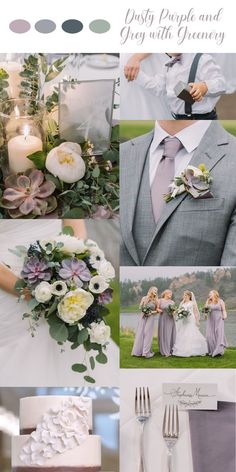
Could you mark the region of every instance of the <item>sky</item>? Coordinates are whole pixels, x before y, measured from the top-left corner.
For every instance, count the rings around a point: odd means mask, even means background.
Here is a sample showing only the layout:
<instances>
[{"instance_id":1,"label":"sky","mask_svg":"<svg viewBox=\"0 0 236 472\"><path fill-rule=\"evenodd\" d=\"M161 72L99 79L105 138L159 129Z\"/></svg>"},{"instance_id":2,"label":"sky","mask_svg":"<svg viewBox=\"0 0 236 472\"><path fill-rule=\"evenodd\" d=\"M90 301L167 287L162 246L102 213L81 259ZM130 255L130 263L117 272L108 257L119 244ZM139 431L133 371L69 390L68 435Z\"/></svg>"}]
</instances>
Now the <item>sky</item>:
<instances>
[{"instance_id":1,"label":"sky","mask_svg":"<svg viewBox=\"0 0 236 472\"><path fill-rule=\"evenodd\" d=\"M216 270L216 267L175 267L153 267L155 266L132 267L120 267L120 280L123 281L126 279L129 279L133 281L137 281L146 279L147 280L151 280L157 277L177 277L184 274L189 273L200 271L206 272L210 270Z\"/></svg>"}]
</instances>

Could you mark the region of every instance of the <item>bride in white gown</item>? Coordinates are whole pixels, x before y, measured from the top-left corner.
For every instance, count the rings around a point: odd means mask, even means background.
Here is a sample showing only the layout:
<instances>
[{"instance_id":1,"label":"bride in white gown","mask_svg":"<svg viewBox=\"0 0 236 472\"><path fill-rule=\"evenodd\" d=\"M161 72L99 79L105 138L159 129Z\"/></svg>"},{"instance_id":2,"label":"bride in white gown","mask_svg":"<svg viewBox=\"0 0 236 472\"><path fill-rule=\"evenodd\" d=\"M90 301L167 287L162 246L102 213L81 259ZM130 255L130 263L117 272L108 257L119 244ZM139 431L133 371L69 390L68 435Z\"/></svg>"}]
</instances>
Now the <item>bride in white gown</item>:
<instances>
[{"instance_id":1,"label":"bride in white gown","mask_svg":"<svg viewBox=\"0 0 236 472\"><path fill-rule=\"evenodd\" d=\"M0 386L63 386L78 386L84 383L82 375L72 371L71 364L80 363L84 361L84 351L82 347L72 351L69 343L65 343L62 353L60 347L49 335L49 326L45 320L41 320L33 339L28 329L28 320L22 320L22 315L26 310L25 302L18 303L17 297L13 294L7 284L8 275L10 282L14 282L14 275L0 264L0 363L1 367ZM14 249L17 244L27 246L38 239L46 239L57 235L61 230L63 223L59 220L46 220L0 220L0 262L9 265L15 274L19 276L22 266L22 260L8 251ZM108 362L105 366L97 364L92 376L96 379L97 385L106 385L113 386L118 385L118 369L119 365L118 348L111 339L107 350ZM96 230L88 236L96 241Z\"/></svg>"},{"instance_id":2,"label":"bride in white gown","mask_svg":"<svg viewBox=\"0 0 236 472\"><path fill-rule=\"evenodd\" d=\"M173 355L180 357L203 356L207 354L208 350L206 340L199 330L199 319L200 317L195 297L193 293L194 292L186 291L185 290L182 302L180 303L180 307L185 309L189 311L190 315L186 318L176 321L176 341L173 350Z\"/></svg>"}]
</instances>

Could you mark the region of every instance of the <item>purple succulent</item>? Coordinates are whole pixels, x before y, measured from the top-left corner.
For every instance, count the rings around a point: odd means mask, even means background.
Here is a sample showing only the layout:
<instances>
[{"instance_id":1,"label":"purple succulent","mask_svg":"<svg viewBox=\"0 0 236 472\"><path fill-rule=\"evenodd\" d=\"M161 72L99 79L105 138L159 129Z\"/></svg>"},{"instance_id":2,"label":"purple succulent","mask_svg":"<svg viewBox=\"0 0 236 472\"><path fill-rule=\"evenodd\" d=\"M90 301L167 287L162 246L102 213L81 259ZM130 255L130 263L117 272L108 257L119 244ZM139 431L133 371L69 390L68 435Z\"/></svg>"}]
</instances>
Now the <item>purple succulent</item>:
<instances>
[{"instance_id":1,"label":"purple succulent","mask_svg":"<svg viewBox=\"0 0 236 472\"><path fill-rule=\"evenodd\" d=\"M28 259L25 262L22 270L21 275L24 280L32 285L34 285L38 282L45 281L49 281L51 278L51 271L46 261L42 260L40 260L35 256L33 256Z\"/></svg>"},{"instance_id":2,"label":"purple succulent","mask_svg":"<svg viewBox=\"0 0 236 472\"><path fill-rule=\"evenodd\" d=\"M25 175L11 175L6 178L4 184L5 184L5 188L2 199L2 206L8 210L9 215L13 218L17 218L31 214L34 216L40 216L53 212L57 206L56 198L52 195L55 190L55 185L53 182L44 180L44 173L36 169L31 169L25 172Z\"/></svg>"},{"instance_id":3,"label":"purple succulent","mask_svg":"<svg viewBox=\"0 0 236 472\"><path fill-rule=\"evenodd\" d=\"M113 291L110 287L103 292L104 293L99 294L98 299L98 303L101 305L105 304L109 304L112 300L112 295Z\"/></svg>"},{"instance_id":4,"label":"purple succulent","mask_svg":"<svg viewBox=\"0 0 236 472\"><path fill-rule=\"evenodd\" d=\"M75 259L77 258L73 258L71 259L66 259L62 261L62 267L59 272L59 276L63 279L73 279L77 286L80 287L83 285L83 282L88 282L91 278L91 274L85 262L81 260Z\"/></svg>"}]
</instances>

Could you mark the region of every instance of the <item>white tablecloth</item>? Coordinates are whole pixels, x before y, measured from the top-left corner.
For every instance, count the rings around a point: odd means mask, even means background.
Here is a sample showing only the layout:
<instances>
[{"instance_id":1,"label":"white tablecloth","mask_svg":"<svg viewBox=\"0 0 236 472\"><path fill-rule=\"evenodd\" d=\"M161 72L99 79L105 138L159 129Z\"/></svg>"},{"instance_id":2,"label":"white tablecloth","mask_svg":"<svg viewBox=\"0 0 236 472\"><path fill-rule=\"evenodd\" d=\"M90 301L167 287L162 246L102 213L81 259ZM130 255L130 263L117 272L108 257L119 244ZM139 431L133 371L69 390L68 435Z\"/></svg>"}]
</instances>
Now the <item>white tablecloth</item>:
<instances>
[{"instance_id":1,"label":"white tablecloth","mask_svg":"<svg viewBox=\"0 0 236 472\"><path fill-rule=\"evenodd\" d=\"M138 472L139 448L139 441L140 427L136 420L134 412L134 403L135 387L144 386L148 386L150 390L152 409L152 415L146 424L145 435L145 442L146 472L167 472L167 449L162 437L163 406L162 403L162 384L168 382L185 382L192 383L196 382L205 383L218 383L218 400L225 401L235 401L236 395L235 383L236 379L236 375L234 370L228 369L223 370L219 369L175 369L141 369L133 370L124 368L121 372L121 423L120 468L121 472ZM188 412L180 412L180 436L174 451L174 472L193 472L191 447L188 416Z\"/></svg>"}]
</instances>

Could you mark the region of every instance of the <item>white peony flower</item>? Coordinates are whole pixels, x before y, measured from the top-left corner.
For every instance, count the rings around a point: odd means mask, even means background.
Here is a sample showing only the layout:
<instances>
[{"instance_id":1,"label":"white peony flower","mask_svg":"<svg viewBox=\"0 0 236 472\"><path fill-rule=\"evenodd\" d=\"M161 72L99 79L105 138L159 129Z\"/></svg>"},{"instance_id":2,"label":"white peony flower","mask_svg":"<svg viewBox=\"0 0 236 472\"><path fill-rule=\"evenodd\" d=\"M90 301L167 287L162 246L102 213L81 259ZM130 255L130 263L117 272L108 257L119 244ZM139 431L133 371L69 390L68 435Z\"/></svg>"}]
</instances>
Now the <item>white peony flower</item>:
<instances>
[{"instance_id":1,"label":"white peony flower","mask_svg":"<svg viewBox=\"0 0 236 472\"><path fill-rule=\"evenodd\" d=\"M98 274L103 277L105 278L106 282L109 282L110 280L115 278L115 270L111 263L110 262L106 260L102 260L98 268Z\"/></svg>"},{"instance_id":2,"label":"white peony flower","mask_svg":"<svg viewBox=\"0 0 236 472\"><path fill-rule=\"evenodd\" d=\"M103 345L109 340L111 334L111 330L109 325L108 327L104 322L104 321L99 322L101 323L94 323L96 322L91 323L90 328L88 328L89 333L91 342Z\"/></svg>"},{"instance_id":3,"label":"white peony flower","mask_svg":"<svg viewBox=\"0 0 236 472\"><path fill-rule=\"evenodd\" d=\"M43 303L48 302L52 297L51 285L48 282L44 281L43 281L35 288L35 292L34 294L35 298L38 302Z\"/></svg>"},{"instance_id":4,"label":"white peony flower","mask_svg":"<svg viewBox=\"0 0 236 472\"><path fill-rule=\"evenodd\" d=\"M46 167L49 172L60 179L64 182L69 183L73 183L78 181L84 177L86 169L84 161L81 155L81 148L79 144L69 142L65 142L50 151L46 159Z\"/></svg>"},{"instance_id":5,"label":"white peony flower","mask_svg":"<svg viewBox=\"0 0 236 472\"><path fill-rule=\"evenodd\" d=\"M68 292L68 288L65 282L63 281L55 281L51 286L51 291L53 295L59 296L63 296Z\"/></svg>"},{"instance_id":6,"label":"white peony flower","mask_svg":"<svg viewBox=\"0 0 236 472\"><path fill-rule=\"evenodd\" d=\"M74 324L85 316L86 312L90 305L92 305L94 298L92 294L78 287L76 290L68 292L58 305L58 314L60 318L64 321L69 324Z\"/></svg>"},{"instance_id":7,"label":"white peony flower","mask_svg":"<svg viewBox=\"0 0 236 472\"><path fill-rule=\"evenodd\" d=\"M58 243L63 243L63 247L60 249L62 253L69 254L80 254L85 252L86 251L86 247L83 240L81 239L76 238L76 237L64 234L61 234L55 238L55 242Z\"/></svg>"},{"instance_id":8,"label":"white peony flower","mask_svg":"<svg viewBox=\"0 0 236 472\"><path fill-rule=\"evenodd\" d=\"M97 248L95 249L97 250L92 251L92 254L90 256L89 261L93 268L98 269L101 263L104 259L104 253L101 249Z\"/></svg>"},{"instance_id":9,"label":"white peony flower","mask_svg":"<svg viewBox=\"0 0 236 472\"><path fill-rule=\"evenodd\" d=\"M94 293L101 293L105 291L109 286L106 281L104 277L98 275L93 277L92 277L89 283L89 290Z\"/></svg>"}]
</instances>

